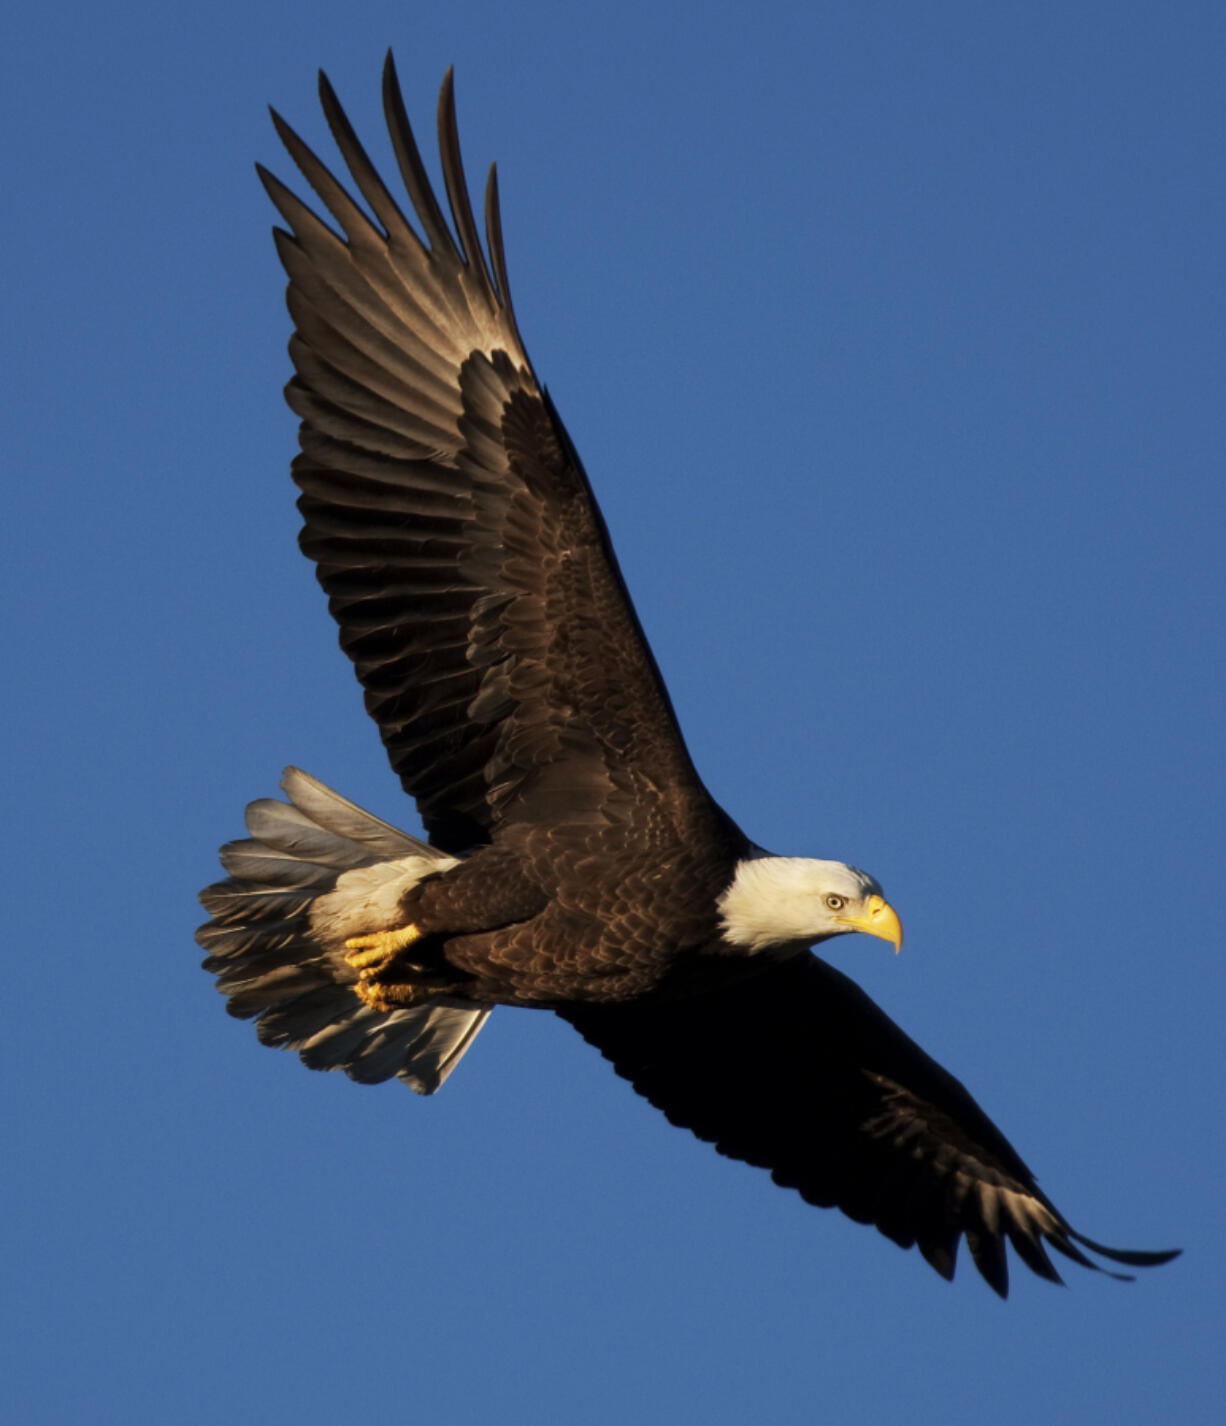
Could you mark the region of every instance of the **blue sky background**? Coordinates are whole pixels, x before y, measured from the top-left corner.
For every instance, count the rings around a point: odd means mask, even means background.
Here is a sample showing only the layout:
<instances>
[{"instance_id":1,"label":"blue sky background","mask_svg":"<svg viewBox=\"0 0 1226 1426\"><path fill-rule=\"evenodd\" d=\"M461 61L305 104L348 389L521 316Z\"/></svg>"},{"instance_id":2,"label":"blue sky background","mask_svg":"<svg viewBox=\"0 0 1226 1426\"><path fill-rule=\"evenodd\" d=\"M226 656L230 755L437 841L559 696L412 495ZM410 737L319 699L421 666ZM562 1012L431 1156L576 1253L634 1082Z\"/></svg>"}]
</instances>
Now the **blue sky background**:
<instances>
[{"instance_id":1,"label":"blue sky background","mask_svg":"<svg viewBox=\"0 0 1226 1426\"><path fill-rule=\"evenodd\" d=\"M3 1422L776 1422L1203 1422L1218 1420L1224 1382L1223 927L1223 77L1226 13L1219 4L436 5L219 3L207 7L39 5L3 21L5 365L6 974ZM904 955L850 937L832 956L981 1098L1076 1225L1111 1244L1186 1247L1184 1259L1128 1288L1071 1268L1066 1292L1015 1271L1011 1301L999 1304L964 1260L952 1287L872 1231L812 1209L670 1127L549 1016L500 1012L438 1098L360 1088L259 1047L197 970L195 897L251 800L292 760L384 816L412 825L295 537L282 285L253 158L288 176L264 103L324 145L313 72L323 63L381 162L378 66L391 43L426 150L440 74L454 61L470 179L499 158L513 290L528 346L583 454L700 769L749 834L775 849L851 859L882 879L908 928Z\"/></svg>"}]
</instances>

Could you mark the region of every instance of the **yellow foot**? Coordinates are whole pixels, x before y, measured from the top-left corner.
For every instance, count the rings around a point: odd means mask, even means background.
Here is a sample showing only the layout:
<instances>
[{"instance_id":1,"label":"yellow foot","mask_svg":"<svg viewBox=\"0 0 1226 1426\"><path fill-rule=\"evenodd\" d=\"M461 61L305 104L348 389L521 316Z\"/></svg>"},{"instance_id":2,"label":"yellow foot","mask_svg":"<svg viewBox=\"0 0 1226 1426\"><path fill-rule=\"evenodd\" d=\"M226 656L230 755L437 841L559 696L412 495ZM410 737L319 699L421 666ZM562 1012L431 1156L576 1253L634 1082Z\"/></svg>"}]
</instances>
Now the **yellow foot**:
<instances>
[{"instance_id":1,"label":"yellow foot","mask_svg":"<svg viewBox=\"0 0 1226 1426\"><path fill-rule=\"evenodd\" d=\"M421 933L416 925L410 924L406 926L351 938L345 941L346 961L354 969L363 973L363 979L370 979L376 976L392 962L400 951L418 939Z\"/></svg>"},{"instance_id":2,"label":"yellow foot","mask_svg":"<svg viewBox=\"0 0 1226 1426\"><path fill-rule=\"evenodd\" d=\"M402 983L382 983L365 977L367 973L363 973L363 978L352 986L353 991L364 1004L378 1011L390 1011L412 1005L428 998L429 992L414 985Z\"/></svg>"}]
</instances>

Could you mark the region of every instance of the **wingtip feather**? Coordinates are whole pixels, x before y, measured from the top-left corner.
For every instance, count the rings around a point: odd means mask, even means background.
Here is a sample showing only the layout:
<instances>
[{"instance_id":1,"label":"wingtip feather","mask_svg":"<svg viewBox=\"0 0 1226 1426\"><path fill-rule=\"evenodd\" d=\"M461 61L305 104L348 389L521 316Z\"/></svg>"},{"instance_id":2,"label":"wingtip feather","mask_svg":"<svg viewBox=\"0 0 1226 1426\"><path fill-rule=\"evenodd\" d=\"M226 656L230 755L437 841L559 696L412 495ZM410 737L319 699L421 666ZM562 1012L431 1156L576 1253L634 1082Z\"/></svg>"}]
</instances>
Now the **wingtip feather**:
<instances>
[{"instance_id":1,"label":"wingtip feather","mask_svg":"<svg viewBox=\"0 0 1226 1426\"><path fill-rule=\"evenodd\" d=\"M1182 1254L1183 1250L1179 1248L1167 1250L1129 1250L1112 1248L1101 1244L1069 1228L1069 1237L1090 1251L1111 1261L1133 1267L1145 1267L1160 1266L1173 1260Z\"/></svg>"}]
</instances>

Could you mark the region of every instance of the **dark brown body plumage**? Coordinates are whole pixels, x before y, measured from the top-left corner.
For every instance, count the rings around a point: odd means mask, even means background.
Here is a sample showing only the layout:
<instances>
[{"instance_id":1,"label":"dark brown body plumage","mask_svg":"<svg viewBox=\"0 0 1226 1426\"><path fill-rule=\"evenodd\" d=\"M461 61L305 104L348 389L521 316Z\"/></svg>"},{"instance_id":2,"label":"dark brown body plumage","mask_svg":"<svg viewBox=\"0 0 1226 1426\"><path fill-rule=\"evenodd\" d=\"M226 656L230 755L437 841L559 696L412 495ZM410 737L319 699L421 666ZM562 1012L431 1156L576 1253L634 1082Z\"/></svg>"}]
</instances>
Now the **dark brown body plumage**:
<instances>
[{"instance_id":1,"label":"dark brown body plumage","mask_svg":"<svg viewBox=\"0 0 1226 1426\"><path fill-rule=\"evenodd\" d=\"M626 837L634 830L614 826L588 830L588 835L550 836L547 828L525 829L508 839L521 846L513 852L499 841L467 858L458 868L420 883L401 903L400 915L434 941L434 948L411 947L411 958L430 966L450 992L482 1003L559 1008L571 1003L622 1003L655 990L681 955L708 956L722 965L731 959L720 941L714 898L731 879L735 860L731 845L722 861L707 841L695 853L664 827L649 860L636 856ZM612 879L602 868L621 866L624 874ZM446 966L462 974L447 982Z\"/></svg>"},{"instance_id":2,"label":"dark brown body plumage","mask_svg":"<svg viewBox=\"0 0 1226 1426\"><path fill-rule=\"evenodd\" d=\"M486 191L486 260L461 165L449 76L439 100L440 151L454 234L426 177L389 59L383 98L397 164L421 232L419 237L362 149L325 79L320 90L330 127L368 214L280 118L276 128L339 232L262 169L263 179L289 230L276 232L295 327L288 401L303 420L293 474L301 491L302 547L316 569L395 772L419 808L431 845L418 844L294 769L283 782L289 801L260 800L248 808L249 837L222 849L228 877L202 894L212 919L198 934L234 1014L257 1017L260 1038L367 1083L397 1075L424 1093L441 1085L495 1003L552 1007L568 1019L656 1106L725 1153L765 1167L808 1200L871 1223L951 1277L960 1238L997 1292L1007 1290L1006 1240L1040 1276L1057 1277L1043 1245L1091 1267L1082 1247L1124 1264L1149 1265L1171 1255L1107 1250L1078 1235L1038 1188L1030 1171L972 1098L841 974L792 943L751 958L723 942L716 901L753 848L708 795L692 765L576 451L531 366L511 308L493 172ZM411 923L422 933L401 955L432 989L424 1004L391 1009L361 998L344 948L355 934Z\"/></svg>"}]
</instances>

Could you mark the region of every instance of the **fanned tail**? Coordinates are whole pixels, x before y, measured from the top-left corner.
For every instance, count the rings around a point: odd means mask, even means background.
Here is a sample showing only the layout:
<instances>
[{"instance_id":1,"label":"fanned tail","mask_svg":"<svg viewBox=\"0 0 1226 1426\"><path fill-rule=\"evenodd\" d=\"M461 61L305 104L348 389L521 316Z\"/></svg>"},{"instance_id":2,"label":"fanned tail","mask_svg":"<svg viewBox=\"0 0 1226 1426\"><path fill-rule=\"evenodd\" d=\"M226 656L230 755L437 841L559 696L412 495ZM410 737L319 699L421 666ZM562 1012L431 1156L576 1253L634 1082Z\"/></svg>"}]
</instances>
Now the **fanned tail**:
<instances>
[{"instance_id":1,"label":"fanned tail","mask_svg":"<svg viewBox=\"0 0 1226 1426\"><path fill-rule=\"evenodd\" d=\"M343 957L343 940L364 930L423 876L453 867L457 861L368 813L300 770L290 767L280 783L289 800L261 799L249 804L245 815L250 838L225 844L219 855L229 878L205 889L199 898L212 919L197 930L197 942L209 953L203 967L215 975L232 1016L255 1019L262 1043L295 1050L311 1069L340 1069L357 1082L376 1083L395 1076L420 1094L434 1093L460 1061L490 1011L461 1000L440 996L421 1006L380 1012L366 1005L353 992L356 974Z\"/></svg>"}]
</instances>

